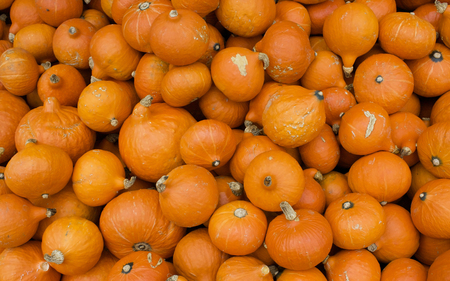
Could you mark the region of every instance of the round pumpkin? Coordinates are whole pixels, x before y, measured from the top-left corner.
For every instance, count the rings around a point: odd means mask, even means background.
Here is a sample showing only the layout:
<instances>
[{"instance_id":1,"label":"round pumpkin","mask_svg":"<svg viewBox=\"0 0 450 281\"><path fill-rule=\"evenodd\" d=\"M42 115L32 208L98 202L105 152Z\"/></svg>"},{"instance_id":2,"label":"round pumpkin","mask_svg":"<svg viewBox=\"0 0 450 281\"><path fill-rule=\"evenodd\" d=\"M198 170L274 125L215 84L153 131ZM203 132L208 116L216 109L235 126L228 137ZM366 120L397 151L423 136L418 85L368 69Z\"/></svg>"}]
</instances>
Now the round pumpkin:
<instances>
[{"instance_id":1,"label":"round pumpkin","mask_svg":"<svg viewBox=\"0 0 450 281\"><path fill-rule=\"evenodd\" d=\"M354 279L361 281L379 281L381 277L381 270L380 265L374 256L368 251L364 249L357 250L342 250L324 261L324 266L328 280L332 280L345 281Z\"/></svg>"},{"instance_id":2,"label":"round pumpkin","mask_svg":"<svg viewBox=\"0 0 450 281\"><path fill-rule=\"evenodd\" d=\"M449 106L450 100L450 91L448 91L438 98L438 99L434 104L431 110L430 118L430 122L432 125L437 123L440 122L445 122L450 121L450 115L448 112L447 107Z\"/></svg>"},{"instance_id":3,"label":"round pumpkin","mask_svg":"<svg viewBox=\"0 0 450 281\"><path fill-rule=\"evenodd\" d=\"M37 8L35 4L35 0L16 0L12 3L9 14L11 22L11 27L10 25L8 38L12 43L14 40L14 36L20 29L24 27L32 24L43 23L43 21L40 17L38 13Z\"/></svg>"},{"instance_id":4,"label":"round pumpkin","mask_svg":"<svg viewBox=\"0 0 450 281\"><path fill-rule=\"evenodd\" d=\"M80 281L92 279L93 280L101 280L107 277L111 271L113 267L119 260L106 249L104 249L100 258L100 259L92 269L87 272L83 274L79 274L68 276L70 275L64 275L60 281Z\"/></svg>"},{"instance_id":5,"label":"round pumpkin","mask_svg":"<svg viewBox=\"0 0 450 281\"><path fill-rule=\"evenodd\" d=\"M431 23L437 32L438 32L439 25L439 21L442 14L438 12L438 11L435 4L433 3L426 3L414 9L414 14L419 17Z\"/></svg>"},{"instance_id":6,"label":"round pumpkin","mask_svg":"<svg viewBox=\"0 0 450 281\"><path fill-rule=\"evenodd\" d=\"M52 62L57 61L53 51L53 39L55 32L55 28L49 25L42 23L29 25L23 28L18 31L14 38L14 42L13 44L14 48L21 48L27 51L32 54L38 63L43 63L48 61Z\"/></svg>"},{"instance_id":7,"label":"round pumpkin","mask_svg":"<svg viewBox=\"0 0 450 281\"><path fill-rule=\"evenodd\" d=\"M262 35L258 35L250 37L244 37L233 34L231 34L228 38L226 42L226 48L233 47L241 47L246 48L250 50L252 50L256 43L260 41L263 37Z\"/></svg>"},{"instance_id":8,"label":"round pumpkin","mask_svg":"<svg viewBox=\"0 0 450 281\"><path fill-rule=\"evenodd\" d=\"M430 267L428 271L428 276L427 281L446 281L450 280L450 268L449 264L450 250L448 250L442 254L438 257L436 259Z\"/></svg>"},{"instance_id":9,"label":"round pumpkin","mask_svg":"<svg viewBox=\"0 0 450 281\"><path fill-rule=\"evenodd\" d=\"M281 1L276 3L276 14L274 22L285 21L291 21L295 23L299 24L309 37L311 32L311 20L307 8L303 5L298 2L290 1Z\"/></svg>"},{"instance_id":10,"label":"round pumpkin","mask_svg":"<svg viewBox=\"0 0 450 281\"><path fill-rule=\"evenodd\" d=\"M399 258L389 263L383 270L381 274L381 281L399 281L406 280L423 281L427 281L427 271L423 265L417 261L412 259L406 258Z\"/></svg>"},{"instance_id":11,"label":"round pumpkin","mask_svg":"<svg viewBox=\"0 0 450 281\"><path fill-rule=\"evenodd\" d=\"M345 0L327 0L319 3L308 5L306 7L311 20L311 35L321 35L323 32L323 27L325 19L331 14L340 6L345 4Z\"/></svg>"},{"instance_id":12,"label":"round pumpkin","mask_svg":"<svg viewBox=\"0 0 450 281\"><path fill-rule=\"evenodd\" d=\"M347 194L352 192L348 184L347 176L339 172L335 171L331 171L330 173L324 174L322 179L318 181L324 191L326 202L326 207L330 206L330 203L339 198Z\"/></svg>"},{"instance_id":13,"label":"round pumpkin","mask_svg":"<svg viewBox=\"0 0 450 281\"><path fill-rule=\"evenodd\" d=\"M442 239L429 237L422 234L420 234L419 247L414 256L420 262L425 265L431 265L436 258L448 250L450 250L450 239Z\"/></svg>"},{"instance_id":14,"label":"round pumpkin","mask_svg":"<svg viewBox=\"0 0 450 281\"><path fill-rule=\"evenodd\" d=\"M440 37L440 38L446 46L450 48L450 30L448 27L448 25L450 17L450 8L448 8L448 3L440 3L439 1L435 2L435 3L438 13L442 14L442 15L439 20L438 26L438 30Z\"/></svg>"},{"instance_id":15,"label":"round pumpkin","mask_svg":"<svg viewBox=\"0 0 450 281\"><path fill-rule=\"evenodd\" d=\"M423 166L420 162L411 167L411 186L407 193L408 197L412 200L417 190L430 181L437 179L437 177L436 177L427 170Z\"/></svg>"},{"instance_id":16,"label":"round pumpkin","mask_svg":"<svg viewBox=\"0 0 450 281\"><path fill-rule=\"evenodd\" d=\"M77 18L81 16L83 9L83 0L61 0L57 1L49 0L35 0L35 2L39 16L41 17L44 22L52 26L56 27L65 21L72 18Z\"/></svg>"},{"instance_id":17,"label":"round pumpkin","mask_svg":"<svg viewBox=\"0 0 450 281\"><path fill-rule=\"evenodd\" d=\"M106 15L101 8L97 9L93 8L84 10L81 16L81 19L83 19L87 21L92 24L95 28L97 30L98 30L103 27L110 24L108 17ZM101 0L91 0L92 4L101 2Z\"/></svg>"},{"instance_id":18,"label":"round pumpkin","mask_svg":"<svg viewBox=\"0 0 450 281\"><path fill-rule=\"evenodd\" d=\"M224 38L218 29L212 25L208 23L207 22L207 26L209 31L210 38L207 50L206 51L198 61L204 64L209 68L211 67L212 60L215 56L220 50L224 49Z\"/></svg>"},{"instance_id":19,"label":"round pumpkin","mask_svg":"<svg viewBox=\"0 0 450 281\"><path fill-rule=\"evenodd\" d=\"M152 102L155 103L162 102L163 100L161 96L161 84L162 80L165 75L169 70L169 64L163 61L154 54L145 54L141 59L138 64L136 70L132 74L134 78L134 85L139 98L144 99L147 95L151 95L153 99Z\"/></svg>"},{"instance_id":20,"label":"round pumpkin","mask_svg":"<svg viewBox=\"0 0 450 281\"><path fill-rule=\"evenodd\" d=\"M440 122L428 127L420 136L417 141L417 150L420 161L425 168L436 177L443 178L450 178L450 163L447 159L447 154L445 153L448 149L450 134L450 122Z\"/></svg>"},{"instance_id":21,"label":"round pumpkin","mask_svg":"<svg viewBox=\"0 0 450 281\"><path fill-rule=\"evenodd\" d=\"M341 118L344 114L347 111L356 104L356 100L354 96L351 92L346 89L337 87L333 87L322 90L324 98L326 118L326 123L331 126L334 133L338 134L339 129L341 121Z\"/></svg>"},{"instance_id":22,"label":"round pumpkin","mask_svg":"<svg viewBox=\"0 0 450 281\"><path fill-rule=\"evenodd\" d=\"M219 268L217 274L216 281L270 281L274 280L270 271L269 267L259 260L255 258L251 257L232 257L224 262Z\"/></svg>"},{"instance_id":23,"label":"round pumpkin","mask_svg":"<svg viewBox=\"0 0 450 281\"><path fill-rule=\"evenodd\" d=\"M427 128L426 124L420 118L413 114L408 112L398 112L390 116L392 132L391 132L393 141L396 146L400 148L400 157L402 157L410 155L416 151L417 140L419 137Z\"/></svg>"},{"instance_id":24,"label":"round pumpkin","mask_svg":"<svg viewBox=\"0 0 450 281\"><path fill-rule=\"evenodd\" d=\"M314 168L304 169L305 181L305 187L301 197L299 201L292 206L295 209L306 209L313 210L321 214L325 211L326 201L325 195L323 190L318 182L322 178L322 174L316 169Z\"/></svg>"}]
</instances>

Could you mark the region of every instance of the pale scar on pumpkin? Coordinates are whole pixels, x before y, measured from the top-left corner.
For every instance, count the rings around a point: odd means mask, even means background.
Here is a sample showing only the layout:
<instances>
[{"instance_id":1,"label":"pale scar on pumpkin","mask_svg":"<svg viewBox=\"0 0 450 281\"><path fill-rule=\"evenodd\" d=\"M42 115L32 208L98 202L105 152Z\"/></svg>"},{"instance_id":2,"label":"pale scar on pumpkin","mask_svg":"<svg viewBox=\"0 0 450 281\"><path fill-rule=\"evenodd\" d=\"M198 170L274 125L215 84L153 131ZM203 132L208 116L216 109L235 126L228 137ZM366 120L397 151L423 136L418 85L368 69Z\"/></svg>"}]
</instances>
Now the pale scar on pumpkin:
<instances>
[{"instance_id":1,"label":"pale scar on pumpkin","mask_svg":"<svg viewBox=\"0 0 450 281\"><path fill-rule=\"evenodd\" d=\"M4 153L5 149L2 147L0 147L0 155L1 157Z\"/></svg>"},{"instance_id":2,"label":"pale scar on pumpkin","mask_svg":"<svg viewBox=\"0 0 450 281\"><path fill-rule=\"evenodd\" d=\"M236 56L235 57L231 57L231 61L238 67L239 71L242 76L246 76L247 74L246 67L248 64L248 62L246 56L241 56L240 54L236 54Z\"/></svg>"},{"instance_id":3,"label":"pale scar on pumpkin","mask_svg":"<svg viewBox=\"0 0 450 281\"><path fill-rule=\"evenodd\" d=\"M373 114L368 111L364 111L364 115L369 118L369 122L365 133L365 138L368 138L371 134L374 128L374 126L377 120L374 114Z\"/></svg>"}]
</instances>

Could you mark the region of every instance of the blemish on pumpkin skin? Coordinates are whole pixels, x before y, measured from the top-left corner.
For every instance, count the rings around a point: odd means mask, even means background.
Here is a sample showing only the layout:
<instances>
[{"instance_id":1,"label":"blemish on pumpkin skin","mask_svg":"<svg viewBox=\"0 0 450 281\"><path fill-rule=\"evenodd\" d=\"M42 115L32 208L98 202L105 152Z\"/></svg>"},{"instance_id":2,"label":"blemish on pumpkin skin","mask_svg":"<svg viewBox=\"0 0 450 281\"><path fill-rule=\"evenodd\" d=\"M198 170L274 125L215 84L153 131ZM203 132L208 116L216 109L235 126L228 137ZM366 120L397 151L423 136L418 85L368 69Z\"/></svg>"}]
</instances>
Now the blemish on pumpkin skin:
<instances>
[{"instance_id":1,"label":"blemish on pumpkin skin","mask_svg":"<svg viewBox=\"0 0 450 281\"><path fill-rule=\"evenodd\" d=\"M235 57L231 57L231 61L237 66L239 71L242 76L246 76L247 75L246 66L248 65L248 61L246 57L247 56L241 56L240 54L236 54L236 56Z\"/></svg>"},{"instance_id":2,"label":"blemish on pumpkin skin","mask_svg":"<svg viewBox=\"0 0 450 281\"><path fill-rule=\"evenodd\" d=\"M367 126L367 128L365 134L365 138L368 138L371 134L374 129L375 124L377 120L374 114L373 114L368 111L364 111L364 115L369 118L369 122Z\"/></svg>"}]
</instances>

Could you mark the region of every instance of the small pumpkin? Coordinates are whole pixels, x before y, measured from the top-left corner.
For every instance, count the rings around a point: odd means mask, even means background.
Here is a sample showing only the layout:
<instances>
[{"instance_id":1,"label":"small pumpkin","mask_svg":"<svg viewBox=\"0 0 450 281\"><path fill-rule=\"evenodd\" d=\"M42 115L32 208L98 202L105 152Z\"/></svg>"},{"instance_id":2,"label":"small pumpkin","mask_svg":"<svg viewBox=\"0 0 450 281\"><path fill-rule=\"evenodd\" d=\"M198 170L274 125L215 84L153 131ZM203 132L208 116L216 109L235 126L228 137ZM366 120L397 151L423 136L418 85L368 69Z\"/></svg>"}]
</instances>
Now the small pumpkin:
<instances>
[{"instance_id":1,"label":"small pumpkin","mask_svg":"<svg viewBox=\"0 0 450 281\"><path fill-rule=\"evenodd\" d=\"M218 8L219 4L219 0L214 0L204 1L200 3L195 1L185 0L175 0L173 1L172 2L173 6L177 9L183 8L191 10L195 12L201 16L202 17L204 17L213 12Z\"/></svg>"},{"instance_id":2,"label":"small pumpkin","mask_svg":"<svg viewBox=\"0 0 450 281\"><path fill-rule=\"evenodd\" d=\"M157 103L163 101L161 94L161 84L162 80L165 75L169 70L169 64L163 61L154 54L145 54L141 59L138 64L135 72L133 72L134 82L137 94L141 99L150 94L153 98L152 102Z\"/></svg>"},{"instance_id":3,"label":"small pumpkin","mask_svg":"<svg viewBox=\"0 0 450 281\"><path fill-rule=\"evenodd\" d=\"M365 4L373 11L379 22L385 15L397 12L397 8L395 0L378 0L374 1L368 0L358 0L354 1L357 2Z\"/></svg>"},{"instance_id":4,"label":"small pumpkin","mask_svg":"<svg viewBox=\"0 0 450 281\"><path fill-rule=\"evenodd\" d=\"M38 63L43 63L49 61L51 62L56 61L56 58L53 51L53 37L55 33L55 28L49 25L42 23L38 23L27 26L19 30L15 36L13 46L16 48L21 48L27 51L32 54Z\"/></svg>"},{"instance_id":5,"label":"small pumpkin","mask_svg":"<svg viewBox=\"0 0 450 281\"><path fill-rule=\"evenodd\" d=\"M296 23L300 25L309 37L311 32L311 20L307 8L303 5L298 2L290 1L281 1L276 3L276 14L274 22L285 21L291 21Z\"/></svg>"},{"instance_id":6,"label":"small pumpkin","mask_svg":"<svg viewBox=\"0 0 450 281\"><path fill-rule=\"evenodd\" d=\"M447 140L450 136L450 122L440 122L428 127L420 136L417 141L417 150L420 161L425 168L436 177L443 178L450 178L450 164L447 159L446 153L449 142Z\"/></svg>"},{"instance_id":7,"label":"small pumpkin","mask_svg":"<svg viewBox=\"0 0 450 281\"><path fill-rule=\"evenodd\" d=\"M409 280L407 279L418 281L427 281L427 271L423 265L419 262L415 260L407 258L399 258L389 263L383 270L381 274L381 281L390 281Z\"/></svg>"},{"instance_id":8,"label":"small pumpkin","mask_svg":"<svg viewBox=\"0 0 450 281\"><path fill-rule=\"evenodd\" d=\"M431 23L437 32L438 32L439 24L440 16L441 18L441 13L438 12L435 4L433 3L426 3L418 7L413 11L415 15Z\"/></svg>"},{"instance_id":9,"label":"small pumpkin","mask_svg":"<svg viewBox=\"0 0 450 281\"><path fill-rule=\"evenodd\" d=\"M255 258L251 257L232 257L224 262L219 268L216 279L218 281L242 281L246 280L251 281L270 281L274 280L270 271L269 267L259 260Z\"/></svg>"},{"instance_id":10,"label":"small pumpkin","mask_svg":"<svg viewBox=\"0 0 450 281\"><path fill-rule=\"evenodd\" d=\"M314 168L304 169L305 181L305 187L301 197L299 201L292 206L295 209L306 209L313 210L321 214L325 211L326 200L324 192L322 188L318 182L324 177L317 169Z\"/></svg>"},{"instance_id":11,"label":"small pumpkin","mask_svg":"<svg viewBox=\"0 0 450 281\"><path fill-rule=\"evenodd\" d=\"M400 148L400 155L401 157L410 155L416 151L417 140L422 133L428 128L420 118L413 114L408 112L398 112L390 116L392 132L391 132L393 141L396 146Z\"/></svg>"},{"instance_id":12,"label":"small pumpkin","mask_svg":"<svg viewBox=\"0 0 450 281\"><path fill-rule=\"evenodd\" d=\"M335 171L331 171L330 173L324 174L322 179L318 181L324 191L326 202L326 208L335 200L347 194L352 192L348 184L347 176L339 172Z\"/></svg>"},{"instance_id":13,"label":"small pumpkin","mask_svg":"<svg viewBox=\"0 0 450 281\"><path fill-rule=\"evenodd\" d=\"M316 52L325 51L331 51L327 45L323 37L324 36L310 36L310 38L309 38L312 49Z\"/></svg>"},{"instance_id":14,"label":"small pumpkin","mask_svg":"<svg viewBox=\"0 0 450 281\"><path fill-rule=\"evenodd\" d=\"M420 234L419 247L414 256L420 262L425 265L431 265L436 258L448 250L450 250L450 239L444 239L434 238Z\"/></svg>"},{"instance_id":15,"label":"small pumpkin","mask_svg":"<svg viewBox=\"0 0 450 281\"><path fill-rule=\"evenodd\" d=\"M55 27L59 26L63 22L72 18L78 18L81 16L83 9L83 0L64 0L55 2L51 0L36 0L35 2L37 9L39 15L45 23Z\"/></svg>"},{"instance_id":16,"label":"small pumpkin","mask_svg":"<svg viewBox=\"0 0 450 281\"><path fill-rule=\"evenodd\" d=\"M9 14L11 22L11 25L9 29L9 34L8 36L10 41L13 42L15 34L21 29L26 26L34 24L43 23L43 21L40 17L38 13L37 8L35 4L35 0L17 0L12 3L11 8Z\"/></svg>"},{"instance_id":17,"label":"small pumpkin","mask_svg":"<svg viewBox=\"0 0 450 281\"><path fill-rule=\"evenodd\" d=\"M111 12L112 18L114 22L120 25L123 25L123 20L124 14L129 10L127 9L137 2L141 2L138 0L113 0L112 3L111 8Z\"/></svg>"},{"instance_id":18,"label":"small pumpkin","mask_svg":"<svg viewBox=\"0 0 450 281\"><path fill-rule=\"evenodd\" d=\"M356 100L354 96L351 92L344 88L335 87L331 87L323 90L322 92L324 97L325 108L326 118L326 123L331 126L334 133L338 134L339 129L341 121L341 118L344 114L347 111L356 104Z\"/></svg>"},{"instance_id":19,"label":"small pumpkin","mask_svg":"<svg viewBox=\"0 0 450 281\"><path fill-rule=\"evenodd\" d=\"M345 0L328 0L318 3L305 6L311 19L311 35L321 35L323 32L323 27L325 19L331 14L339 7L345 4Z\"/></svg>"},{"instance_id":20,"label":"small pumpkin","mask_svg":"<svg viewBox=\"0 0 450 281\"><path fill-rule=\"evenodd\" d=\"M105 279L111 271L113 267L119 260L106 249L104 249L100 258L100 259L92 269L87 272L83 274L71 275L64 275L60 281L82 281L90 278L100 280Z\"/></svg>"},{"instance_id":21,"label":"small pumpkin","mask_svg":"<svg viewBox=\"0 0 450 281\"><path fill-rule=\"evenodd\" d=\"M315 53L315 57L300 80L302 86L309 89L319 90L323 90L328 88L335 87L344 88L346 85L342 69L342 62L340 58L331 51L319 51Z\"/></svg>"},{"instance_id":22,"label":"small pumpkin","mask_svg":"<svg viewBox=\"0 0 450 281\"><path fill-rule=\"evenodd\" d=\"M379 281L381 277L381 270L380 265L372 253L364 249L357 250L342 250L324 261L324 266L328 280L345 281L355 279L361 281Z\"/></svg>"},{"instance_id":23,"label":"small pumpkin","mask_svg":"<svg viewBox=\"0 0 450 281\"><path fill-rule=\"evenodd\" d=\"M411 186L407 193L408 197L412 200L417 190L430 181L437 179L437 177L436 177L427 170L423 166L420 162L411 167Z\"/></svg>"},{"instance_id":24,"label":"small pumpkin","mask_svg":"<svg viewBox=\"0 0 450 281\"><path fill-rule=\"evenodd\" d=\"M84 10L81 16L81 19L83 19L87 21L92 24L95 28L97 30L98 30L103 27L110 24L108 17L106 15L100 7L100 9L90 8L92 9L88 9ZM91 4L96 2L98 3L102 1L100 0L91 0Z\"/></svg>"},{"instance_id":25,"label":"small pumpkin","mask_svg":"<svg viewBox=\"0 0 450 281\"><path fill-rule=\"evenodd\" d=\"M413 114L417 116L419 116L421 108L421 106L419 98L414 92L410 97L407 102L399 111L400 112L408 112Z\"/></svg>"}]
</instances>

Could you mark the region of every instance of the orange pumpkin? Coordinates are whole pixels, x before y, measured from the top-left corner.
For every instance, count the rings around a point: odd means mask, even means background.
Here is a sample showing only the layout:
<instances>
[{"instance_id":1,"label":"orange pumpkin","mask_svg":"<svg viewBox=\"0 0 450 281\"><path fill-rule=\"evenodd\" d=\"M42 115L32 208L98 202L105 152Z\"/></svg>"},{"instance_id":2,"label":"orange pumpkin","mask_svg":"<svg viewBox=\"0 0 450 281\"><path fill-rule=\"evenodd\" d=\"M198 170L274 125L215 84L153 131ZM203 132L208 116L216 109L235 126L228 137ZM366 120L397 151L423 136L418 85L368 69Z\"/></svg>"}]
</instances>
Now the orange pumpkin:
<instances>
[{"instance_id":1,"label":"orange pumpkin","mask_svg":"<svg viewBox=\"0 0 450 281\"><path fill-rule=\"evenodd\" d=\"M341 117L352 107L356 104L356 100L354 96L351 92L346 89L337 87L332 87L323 90L322 92L324 97L325 108L326 118L326 123L331 126L334 133L338 134L339 129L341 121Z\"/></svg>"},{"instance_id":2,"label":"orange pumpkin","mask_svg":"<svg viewBox=\"0 0 450 281\"><path fill-rule=\"evenodd\" d=\"M310 38L309 38L312 49L316 52L325 51L331 51L327 45L323 37L321 36L310 36Z\"/></svg>"},{"instance_id":3,"label":"orange pumpkin","mask_svg":"<svg viewBox=\"0 0 450 281\"><path fill-rule=\"evenodd\" d=\"M106 249L104 249L101 256L99 261L97 263L92 269L87 272L83 274L71 275L64 275L60 281L80 281L92 279L93 280L101 280L107 277L111 271L113 266L120 260L114 256Z\"/></svg>"},{"instance_id":4,"label":"orange pumpkin","mask_svg":"<svg viewBox=\"0 0 450 281\"><path fill-rule=\"evenodd\" d=\"M313 210L321 214L324 212L326 203L325 195L323 190L318 182L319 180L323 178L322 174L318 170L313 168L309 168L304 170L305 180L305 185L304 190L301 197L299 201L292 206L295 209L306 209Z\"/></svg>"},{"instance_id":5,"label":"orange pumpkin","mask_svg":"<svg viewBox=\"0 0 450 281\"><path fill-rule=\"evenodd\" d=\"M27 51L32 54L38 63L43 63L49 61L51 62L56 61L56 58L53 51L53 39L55 32L55 28L46 24L42 24L33 24L25 27L19 30L15 36L13 46L16 48L21 48Z\"/></svg>"},{"instance_id":6,"label":"orange pumpkin","mask_svg":"<svg viewBox=\"0 0 450 281\"><path fill-rule=\"evenodd\" d=\"M320 51L316 53L316 54L314 59L307 69L305 73L300 80L303 87L310 89L319 90L323 90L328 88L335 87L343 88L346 86L346 82L344 81L342 67L342 62L340 58L331 51Z\"/></svg>"},{"instance_id":7,"label":"orange pumpkin","mask_svg":"<svg viewBox=\"0 0 450 281\"><path fill-rule=\"evenodd\" d=\"M450 30L448 27L449 20L450 10L448 7L448 3L440 3L439 1L435 1L435 3L438 13L442 14L441 19L440 17L438 25L438 30L440 37L440 38L447 47L450 47Z\"/></svg>"},{"instance_id":8,"label":"orange pumpkin","mask_svg":"<svg viewBox=\"0 0 450 281\"><path fill-rule=\"evenodd\" d=\"M101 0L101 7L104 13L111 19L112 19L112 13L111 11L113 0Z\"/></svg>"},{"instance_id":9,"label":"orange pumpkin","mask_svg":"<svg viewBox=\"0 0 450 281\"><path fill-rule=\"evenodd\" d=\"M421 104L418 96L414 93L410 96L410 97L407 102L399 111L400 112L409 112L417 116L419 116L421 109Z\"/></svg>"},{"instance_id":10,"label":"orange pumpkin","mask_svg":"<svg viewBox=\"0 0 450 281\"><path fill-rule=\"evenodd\" d=\"M177 9L183 8L191 10L195 12L201 16L201 17L205 17L206 16L218 8L219 4L219 0L211 0L200 2L189 0L173 0L172 2L173 6Z\"/></svg>"},{"instance_id":11,"label":"orange pumpkin","mask_svg":"<svg viewBox=\"0 0 450 281\"><path fill-rule=\"evenodd\" d=\"M421 18L431 23L437 32L438 32L439 25L439 21L442 14L438 12L435 4L433 3L426 3L414 9L414 14L420 18Z\"/></svg>"},{"instance_id":12,"label":"orange pumpkin","mask_svg":"<svg viewBox=\"0 0 450 281\"><path fill-rule=\"evenodd\" d=\"M434 104L432 108L430 118L430 122L431 124L435 124L439 122L446 122L450 121L450 114L449 114L447 109L450 102L450 91L449 91L440 96L439 98Z\"/></svg>"},{"instance_id":13,"label":"orange pumpkin","mask_svg":"<svg viewBox=\"0 0 450 281\"><path fill-rule=\"evenodd\" d=\"M390 116L391 125L392 129L392 138L395 145L400 148L400 155L401 157L410 155L416 151L417 140L422 133L428 128L420 118L415 115L411 113L405 112L399 112Z\"/></svg>"},{"instance_id":14,"label":"orange pumpkin","mask_svg":"<svg viewBox=\"0 0 450 281\"><path fill-rule=\"evenodd\" d=\"M419 162L411 168L411 186L407 193L408 197L412 200L418 189L419 189L424 185L430 181L437 179L437 177L436 177L427 170L425 169L423 165Z\"/></svg>"},{"instance_id":15,"label":"orange pumpkin","mask_svg":"<svg viewBox=\"0 0 450 281\"><path fill-rule=\"evenodd\" d=\"M281 272L281 273L282 274L277 277L277 281L306 281L310 280L321 281L327 281L326 277L323 274L320 270L314 267L308 270L304 270L298 271L286 269Z\"/></svg>"},{"instance_id":16,"label":"orange pumpkin","mask_svg":"<svg viewBox=\"0 0 450 281\"><path fill-rule=\"evenodd\" d=\"M259 260L255 258L251 257L232 257L224 262L219 268L217 274L216 281L242 281L246 280L251 281L270 281L274 280L270 271L269 267Z\"/></svg>"},{"instance_id":17,"label":"orange pumpkin","mask_svg":"<svg viewBox=\"0 0 450 281\"><path fill-rule=\"evenodd\" d=\"M446 153L449 144L448 140L450 137L450 122L440 122L428 127L420 136L417 141L417 150L420 161L425 168L436 177L443 178L450 178L450 163Z\"/></svg>"},{"instance_id":18,"label":"orange pumpkin","mask_svg":"<svg viewBox=\"0 0 450 281\"><path fill-rule=\"evenodd\" d=\"M35 4L35 0L17 0L12 3L11 8L9 14L11 21L11 25L9 31L8 39L12 42L14 41L14 35L21 29L26 26L34 24L43 23L43 21L40 17L38 13L37 8Z\"/></svg>"},{"instance_id":19,"label":"orange pumpkin","mask_svg":"<svg viewBox=\"0 0 450 281\"><path fill-rule=\"evenodd\" d=\"M422 264L427 265L431 265L436 258L448 250L450 250L450 239L444 239L434 238L420 234L419 247L414 255Z\"/></svg>"},{"instance_id":20,"label":"orange pumpkin","mask_svg":"<svg viewBox=\"0 0 450 281\"><path fill-rule=\"evenodd\" d=\"M274 22L285 21L291 21L300 25L309 37L311 32L311 20L307 8L301 4L297 2L291 1L283 1L276 3L276 14Z\"/></svg>"},{"instance_id":21,"label":"orange pumpkin","mask_svg":"<svg viewBox=\"0 0 450 281\"><path fill-rule=\"evenodd\" d=\"M370 0L355 0L355 2L366 4L374 13L378 20L379 21L386 15L391 13L395 13L397 10L396 4L395 0L374 0L376 1Z\"/></svg>"},{"instance_id":22,"label":"orange pumpkin","mask_svg":"<svg viewBox=\"0 0 450 281\"><path fill-rule=\"evenodd\" d=\"M389 263L383 270L381 274L381 281L397 281L406 280L423 281L427 281L427 271L423 265L415 260L407 258L399 258Z\"/></svg>"},{"instance_id":23,"label":"orange pumpkin","mask_svg":"<svg viewBox=\"0 0 450 281\"><path fill-rule=\"evenodd\" d=\"M84 10L81 16L81 19L83 19L87 21L92 24L95 28L97 30L98 30L103 27L110 24L109 20L105 13L100 9L87 9L85 10ZM101 1L102 0L91 0L91 3L97 3Z\"/></svg>"},{"instance_id":24,"label":"orange pumpkin","mask_svg":"<svg viewBox=\"0 0 450 281\"><path fill-rule=\"evenodd\" d=\"M374 256L368 251L364 249L360 249L358 250L342 250L324 261L324 266L328 280L341 281L353 280L364 281L379 281L381 277L381 270L380 265Z\"/></svg>"},{"instance_id":25,"label":"orange pumpkin","mask_svg":"<svg viewBox=\"0 0 450 281\"><path fill-rule=\"evenodd\" d=\"M323 27L325 19L331 14L339 7L345 4L345 0L328 0L315 4L305 6L311 19L311 35L318 35L323 33Z\"/></svg>"},{"instance_id":26,"label":"orange pumpkin","mask_svg":"<svg viewBox=\"0 0 450 281\"><path fill-rule=\"evenodd\" d=\"M428 274L427 281L446 281L450 280L450 268L449 264L450 250L448 250L442 254L438 257L436 259L430 267L428 271Z\"/></svg>"},{"instance_id":27,"label":"orange pumpkin","mask_svg":"<svg viewBox=\"0 0 450 281\"><path fill-rule=\"evenodd\" d=\"M56 2L52 0L36 0L35 2L39 16L41 17L44 22L52 26L56 27L65 21L72 18L77 18L81 16L83 9L83 0L64 0Z\"/></svg>"},{"instance_id":28,"label":"orange pumpkin","mask_svg":"<svg viewBox=\"0 0 450 281\"><path fill-rule=\"evenodd\" d=\"M226 43L225 47L227 48L232 47L241 47L246 48L253 51L253 47L257 44L256 43L260 41L263 37L262 35L258 35L250 37L246 37L238 36L234 34L231 34L227 40Z\"/></svg>"},{"instance_id":29,"label":"orange pumpkin","mask_svg":"<svg viewBox=\"0 0 450 281\"><path fill-rule=\"evenodd\" d=\"M43 106L43 103L39 96L36 88L35 90L34 90L30 93L26 95L26 102L30 107L32 109L37 108L35 107Z\"/></svg>"},{"instance_id":30,"label":"orange pumpkin","mask_svg":"<svg viewBox=\"0 0 450 281\"><path fill-rule=\"evenodd\" d=\"M270 256L268 252L264 242L263 243L256 251L246 256L251 256L258 259L267 265L271 265L276 264Z\"/></svg>"},{"instance_id":31,"label":"orange pumpkin","mask_svg":"<svg viewBox=\"0 0 450 281\"><path fill-rule=\"evenodd\" d=\"M140 60L135 72L133 72L134 84L138 95L141 99L150 94L153 98L152 102L155 103L162 102L161 91L161 84L162 80L165 75L169 70L169 64L163 61L154 54L145 54Z\"/></svg>"},{"instance_id":32,"label":"orange pumpkin","mask_svg":"<svg viewBox=\"0 0 450 281\"><path fill-rule=\"evenodd\" d=\"M229 176L219 176L215 177L217 185L219 192L219 204L218 202L217 208L218 208L230 202L238 200L242 200L244 197L244 192L243 185L240 183L235 181L235 179Z\"/></svg>"},{"instance_id":33,"label":"orange pumpkin","mask_svg":"<svg viewBox=\"0 0 450 281\"><path fill-rule=\"evenodd\" d=\"M347 194L352 192L348 184L347 176L343 174L336 171L332 171L324 175L323 174L323 179L319 180L319 184L320 184L324 192L326 201L326 208L335 200Z\"/></svg>"},{"instance_id":34,"label":"orange pumpkin","mask_svg":"<svg viewBox=\"0 0 450 281\"><path fill-rule=\"evenodd\" d=\"M130 254L120 259L112 268L106 279L112 281L131 280L146 280L164 281L171 275L168 263L160 256L154 252L146 251L138 251Z\"/></svg>"},{"instance_id":35,"label":"orange pumpkin","mask_svg":"<svg viewBox=\"0 0 450 281\"><path fill-rule=\"evenodd\" d=\"M222 35L219 30L215 27L208 23L207 25L208 27L210 38L208 46L208 48L206 51L198 61L204 64L209 68L211 67L212 60L217 53L221 50L224 49L224 39Z\"/></svg>"},{"instance_id":36,"label":"orange pumpkin","mask_svg":"<svg viewBox=\"0 0 450 281\"><path fill-rule=\"evenodd\" d=\"M113 0L112 3L111 8L111 12L112 18L114 22L120 25L123 25L123 20L124 14L129 10L127 9L136 3L141 1L137 0Z\"/></svg>"}]
</instances>

